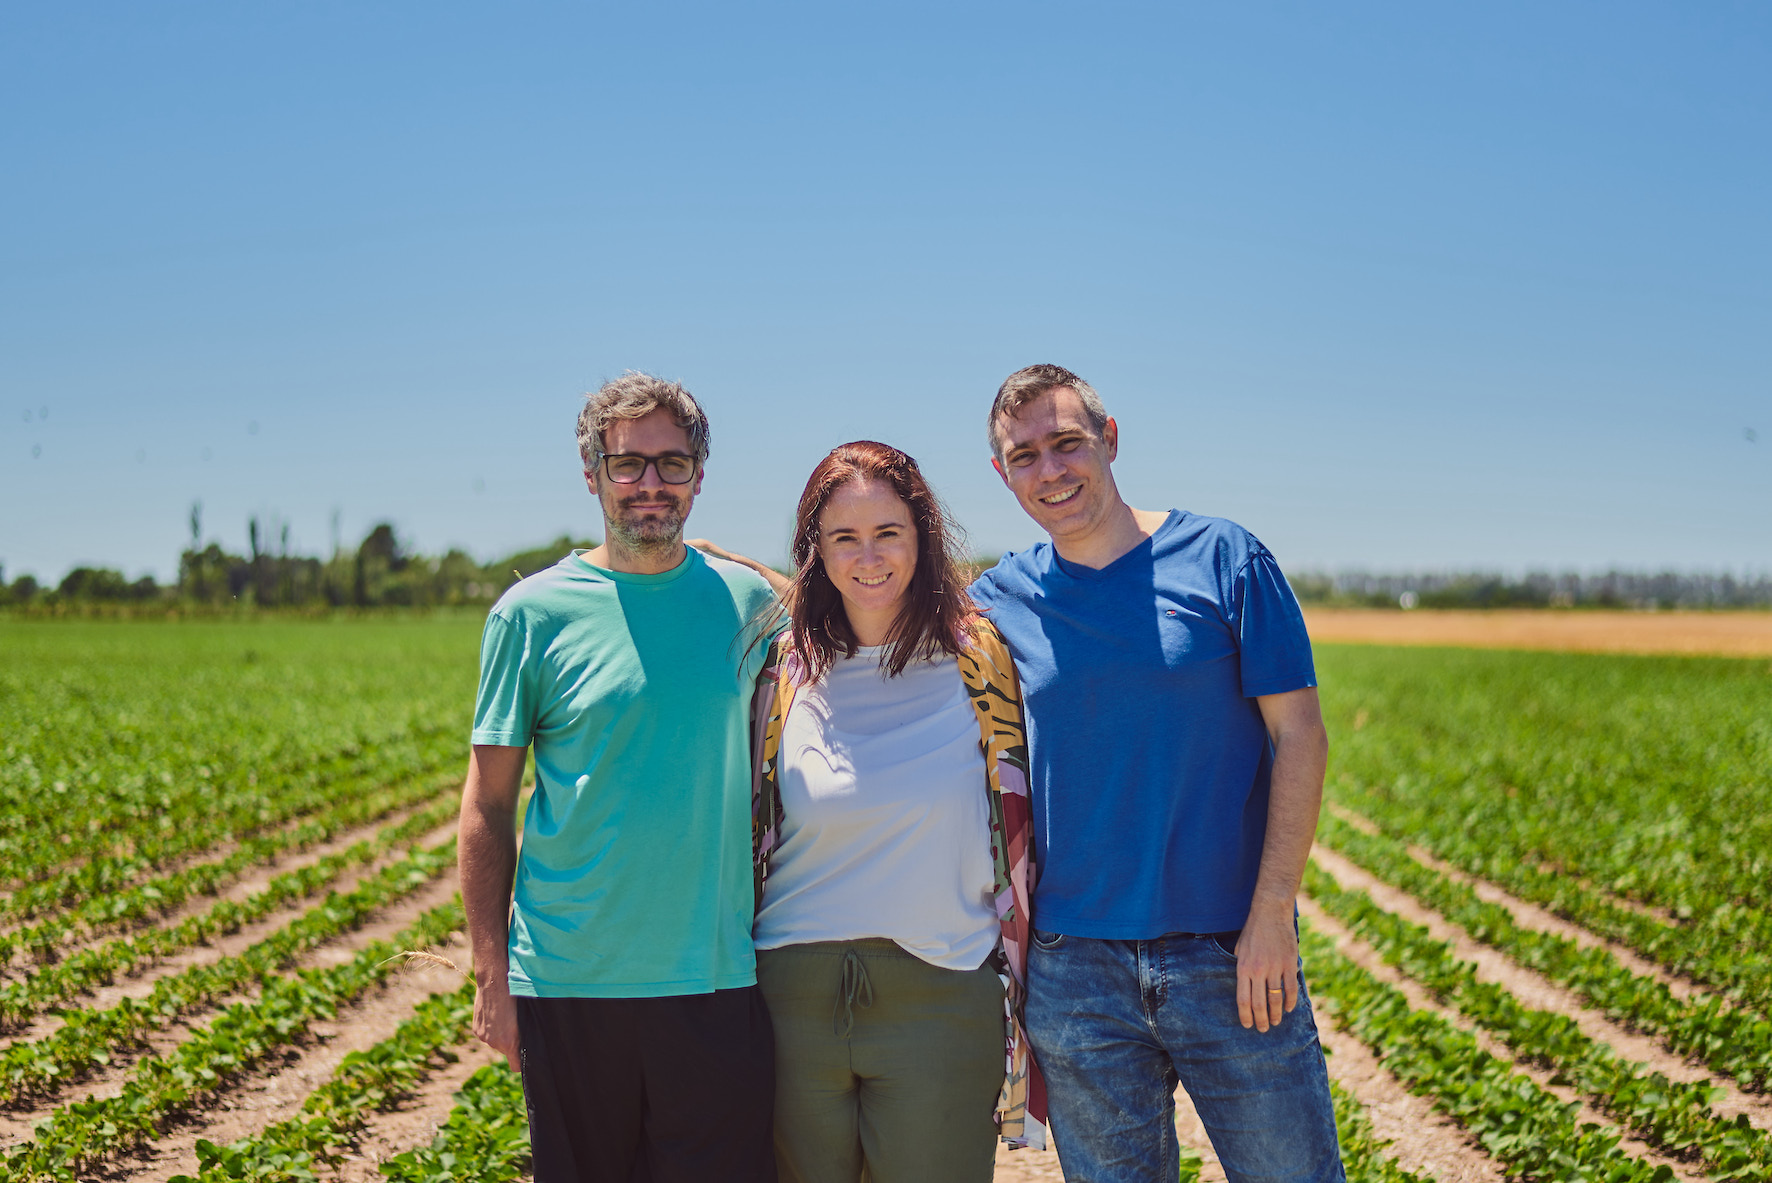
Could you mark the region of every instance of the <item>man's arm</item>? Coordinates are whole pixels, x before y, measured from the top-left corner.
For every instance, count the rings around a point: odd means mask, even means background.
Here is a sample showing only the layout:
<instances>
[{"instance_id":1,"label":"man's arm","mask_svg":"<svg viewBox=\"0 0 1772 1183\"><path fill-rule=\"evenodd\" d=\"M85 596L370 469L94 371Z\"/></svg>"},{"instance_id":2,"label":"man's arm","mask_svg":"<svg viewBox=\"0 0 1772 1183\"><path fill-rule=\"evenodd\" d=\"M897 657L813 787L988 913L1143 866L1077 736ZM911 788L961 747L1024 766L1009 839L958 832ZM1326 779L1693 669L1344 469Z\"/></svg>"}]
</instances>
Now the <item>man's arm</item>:
<instances>
[{"instance_id":1,"label":"man's arm","mask_svg":"<svg viewBox=\"0 0 1772 1183\"><path fill-rule=\"evenodd\" d=\"M1298 1000L1296 898L1317 825L1328 752L1328 741L1314 687L1255 699L1275 748L1266 831L1252 906L1238 944L1238 1008L1241 1024L1264 1032L1281 1022L1284 1013L1295 1009Z\"/></svg>"},{"instance_id":2,"label":"man's arm","mask_svg":"<svg viewBox=\"0 0 1772 1183\"><path fill-rule=\"evenodd\" d=\"M778 598L785 598L792 582L789 578L759 562L746 556L725 550L709 540L703 539L687 539L686 544L717 558L738 563L751 569L767 581Z\"/></svg>"},{"instance_id":3,"label":"man's arm","mask_svg":"<svg viewBox=\"0 0 1772 1183\"><path fill-rule=\"evenodd\" d=\"M516 1012L508 984L508 926L517 854L515 816L527 748L475 744L472 749L458 828L459 875L477 986L473 1023L474 1035L505 1056L512 1070L519 1070Z\"/></svg>"}]
</instances>

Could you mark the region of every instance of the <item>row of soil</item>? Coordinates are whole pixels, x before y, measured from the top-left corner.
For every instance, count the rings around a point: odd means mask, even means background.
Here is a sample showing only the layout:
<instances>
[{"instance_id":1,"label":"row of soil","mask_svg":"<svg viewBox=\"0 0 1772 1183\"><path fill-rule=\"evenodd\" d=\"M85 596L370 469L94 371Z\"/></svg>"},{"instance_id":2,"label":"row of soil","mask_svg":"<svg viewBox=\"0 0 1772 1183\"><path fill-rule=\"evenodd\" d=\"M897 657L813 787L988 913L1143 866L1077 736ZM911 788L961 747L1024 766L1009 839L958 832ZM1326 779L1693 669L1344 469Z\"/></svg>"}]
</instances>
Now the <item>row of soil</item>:
<instances>
[{"instance_id":1,"label":"row of soil","mask_svg":"<svg viewBox=\"0 0 1772 1183\"><path fill-rule=\"evenodd\" d=\"M196 1171L195 1147L198 1137L221 1141L248 1135L293 1110L348 1052L377 1043L426 995L458 984L449 971L433 967L411 970L341 1013L336 1022L314 1026L303 1044L234 1082L200 1114L183 1113L151 1150L120 1158L107 1169L116 1177L163 1178ZM1318 1012L1333 1078L1358 1100L1402 1168L1447 1180L1500 1178L1501 1171L1455 1124L1434 1112L1428 1102L1405 1091L1362 1044ZM1476 963L1483 978L1497 982L1531 1005L1573 1016L1584 1033L1676 1080L1708 1079L1702 1069L1581 1005L1572 995L1476 942L1423 906L1328 850L1319 849L1315 858L1342 886L1367 890L1380 905L1428 928L1437 939L1452 940L1459 955ZM375 1162L426 1140L448 1112L451 1091L490 1056L470 1042L459 1061L434 1073L419 1092L376 1117L342 1167L347 1177L376 1178ZM1358 964L1404 991L1413 1005L1470 1028L1370 948L1307 902L1306 915ZM436 897L454 891L453 875L446 875L378 920L305 959L308 964L338 963L374 939L396 932ZM1055 1155L1006 1151L997 1176L1007 1181L1059 1178ZM1724 1094L1717 1111L1743 1114L1756 1127L1772 1128L1772 1110L1763 1098L1715 1081ZM1202 1178L1223 1177L1185 1094L1178 1094L1178 1133L1206 1161ZM1701 1177L1692 1164L1627 1138L1619 1149L1650 1162L1667 1164L1678 1178ZM1572 1103L1583 1103L1543 1070L1515 1065L1544 1089ZM125 1074L121 1067L92 1083L94 1095L107 1095ZM1515 910L1522 923L1568 925L1521 905ZM200 1014L155 1040L156 1048L176 1043ZM151 988L152 976L111 989L119 995ZM268 920L229 939L241 945L274 923ZM1479 1032L1485 1050L1507 1059L1507 1051ZM36 1111L6 1124L22 1134ZM191 957L223 956L226 949L204 950ZM1583 1118L1604 1123L1603 1115L1584 1109ZM312 860L326 852L314 849L301 857Z\"/></svg>"},{"instance_id":2,"label":"row of soil","mask_svg":"<svg viewBox=\"0 0 1772 1183\"><path fill-rule=\"evenodd\" d=\"M432 771L361 789L245 842L207 851L201 858L42 917L23 927L0 934L0 971L22 949L36 961L21 968L26 975L37 975L40 989L43 969L80 955L95 939L114 933L138 931L184 913L215 907L209 900L226 897L228 889L263 866L277 864L311 848L432 799L452 785ZM0 987L0 1021L16 1021L21 1015L18 1005L21 986Z\"/></svg>"},{"instance_id":3,"label":"row of soil","mask_svg":"<svg viewBox=\"0 0 1772 1183\"><path fill-rule=\"evenodd\" d=\"M111 985L90 1000L97 1008L147 996L162 979L239 954L251 945L281 931L298 918L331 909L330 899L346 899L360 885L394 872L408 877L407 862L391 852L334 882L334 894L315 908L288 907L221 939L171 959L138 978ZM406 883L423 882L416 891L400 886L401 895L360 924L336 935L298 957L288 969L289 974L348 961L360 950L401 930L417 916L454 896L453 858L446 864L431 863L442 875L430 872ZM231 1002L253 1002L258 992L249 986L233 994L215 998L148 1034L142 1047L115 1056L97 1074L80 1083L80 1094L103 1099L117 1095L145 1056L163 1055L176 1048ZM30 1139L33 1124L62 1110L66 1098L59 1094L0 1117L0 1139L8 1150ZM452 847L453 820L431 819L432 831L419 839L418 845ZM375 990L350 1008L381 1005L396 1017L410 1008L406 1002L377 1004ZM200 1120L188 1112L173 1117L176 1129L211 1119L221 1110L207 1105ZM354 1024L341 1013L338 1031L349 1030L353 1037L369 1036L376 1029L373 1023ZM26 1038L52 1034L58 1020L50 1019L37 1024ZM281 1062L274 1057L253 1070L260 1074ZM331 1032L321 1025L319 1044ZM283 1058L300 1055L285 1048ZM126 1155L120 1161L126 1169L131 1159Z\"/></svg>"},{"instance_id":4,"label":"row of soil","mask_svg":"<svg viewBox=\"0 0 1772 1183\"><path fill-rule=\"evenodd\" d=\"M1474 965L1476 980L1494 983L1522 1004L1573 1020L1582 1035L1675 1082L1698 1082L1712 1091L1711 1110L1720 1118L1738 1120L1760 1131L1772 1130L1772 1104L1764 1094L1749 1092L1651 1037L1584 1004L1580 997L1483 944L1412 897L1386 883L1335 852L1319 847L1312 857L1345 890L1365 891L1383 909L1426 929L1435 940L1451 941L1455 956ZM1411 1106L1394 1078L1357 1042L1319 1010L1319 1020L1330 1055L1331 1074L1363 1100L1379 1134L1391 1138L1399 1166L1447 1179L1495 1178L1500 1172L1467 1134L1449 1139L1445 1118L1424 1122L1418 1097ZM1566 1102L1580 1106L1581 1119L1615 1127L1617 1123L1592 1109L1552 1072L1521 1062L1471 1022L1443 1005L1368 945L1307 900L1302 906L1308 921L1333 938L1335 948L1377 977L1400 988L1415 1008L1439 1015L1475 1036L1482 1047ZM1556 933L1590 947L1610 944L1484 883L1478 887L1484 899L1508 909L1521 927ZM1665 1165L1678 1178L1704 1178L1694 1152L1668 1153L1627 1136L1618 1149L1651 1164ZM1629 950L1612 948L1620 959L1655 979L1676 982L1683 997L1702 997L1702 989L1630 956Z\"/></svg>"},{"instance_id":5,"label":"row of soil","mask_svg":"<svg viewBox=\"0 0 1772 1183\"><path fill-rule=\"evenodd\" d=\"M432 729L367 746L351 745L322 760L268 772L263 784L251 774L235 796L208 802L203 812L175 819L167 815L135 817L125 832L103 827L64 834L32 851L30 861L41 864L39 874L18 882L0 898L0 916L11 922L26 923L91 904L102 916L105 899L158 877L175 876L179 869L214 858L214 851L262 844L282 827L383 785L414 776L436 773L459 758L459 742L441 729ZM100 849L83 849L88 841L100 843ZM11 935L0 930L0 944Z\"/></svg>"},{"instance_id":6,"label":"row of soil","mask_svg":"<svg viewBox=\"0 0 1772 1183\"><path fill-rule=\"evenodd\" d=\"M1386 883L1335 851L1318 846L1311 857L1344 888L1364 891L1382 908L1411 922L1425 926L1435 940L1450 941L1457 957L1476 966L1477 980L1496 983L1521 1002L1533 1008L1570 1017L1588 1038L1608 1045L1627 1059L1638 1062L1676 1082L1704 1081L1718 1093L1711 1107L1726 1119L1742 1113L1757 1128L1772 1130L1772 1096L1744 1091L1734 1081L1712 1074L1704 1065L1672 1050L1651 1036L1594 1010L1572 991L1549 980L1477 940L1412 897ZM1514 910L1517 922L1529 926L1550 925L1567 936L1572 926L1490 888L1491 898ZM1689 983L1682 983L1691 997L1700 993Z\"/></svg>"},{"instance_id":7,"label":"row of soil","mask_svg":"<svg viewBox=\"0 0 1772 1183\"><path fill-rule=\"evenodd\" d=\"M292 923L313 907L318 890L303 897L294 898L260 918L140 968L139 972L106 982L56 1012L40 1015L8 1041L7 1047L39 1042L64 1027L70 1013L106 1010L128 1000L140 1001L149 998L162 981L195 968L212 966L226 958L235 957ZM377 853L324 883L320 891L346 895L400 859L405 848L431 846L445 839L455 823L433 803L404 810L383 818L378 826L366 826L340 836L337 840L290 857L264 870L251 881L239 884L227 894L232 900L246 900L279 876L310 869L326 859L340 856L355 846L372 844L391 831L410 830L413 821L426 824L428 830L413 834L409 841L387 844ZM224 1004L219 998L213 1006L189 1012L197 1016ZM167 924L176 924L185 918L176 914L167 918Z\"/></svg>"},{"instance_id":8,"label":"row of soil","mask_svg":"<svg viewBox=\"0 0 1772 1183\"><path fill-rule=\"evenodd\" d=\"M1442 1017L1452 1025L1473 1035L1479 1048L1497 1060L1511 1065L1513 1071L1528 1078L1540 1089L1566 1104L1576 1105L1576 1122L1605 1126L1614 1124L1571 1089L1556 1082L1552 1073L1514 1059L1506 1047L1452 1011L1436 1002L1429 993L1405 974L1385 962L1381 955L1305 898L1299 906L1306 922L1333 941L1337 951L1373 976L1401 991L1413 1010ZM1669 1166L1677 1177L1698 1180L1703 1174L1627 1135L1619 1140L1618 1152L1651 1164ZM1461 1138L1470 1155L1485 1154L1468 1132Z\"/></svg>"},{"instance_id":9,"label":"row of soil","mask_svg":"<svg viewBox=\"0 0 1772 1183\"><path fill-rule=\"evenodd\" d=\"M454 916L447 924L459 927L460 914L450 879L436 879L355 933L316 952L300 970L316 983L345 972L341 982L364 981L370 988L351 987L348 1000L309 1019L294 1030L268 1028L269 1043L240 1062L213 1061L222 1074L161 1114L146 1139L131 1137L122 1142L100 1131L98 1143L79 1130L92 1128L81 1114L105 1112L105 1106L127 1105L116 1114L136 1112L136 1101L123 1101L132 1088L141 1097L138 1067L103 1080L86 1101L42 1115L58 1124L39 1123L40 1130L58 1128L80 1139L69 1144L60 1133L56 1145L90 1145L69 1162L84 1177L103 1173L132 1176L175 1151L193 1147L198 1136L241 1132L226 1125L234 1111L263 1109L252 1100L256 1087L274 1102L280 1094L306 1094L314 1077L322 1074L328 1047L347 1040L373 1044L438 985L460 987L460 979L445 973L446 982L430 982L389 966L390 936L405 945L408 921L420 920L439 936L420 940L448 939L451 928L438 929L427 917ZM207 1025L194 1021L156 1034L147 1050L159 1064L193 1062L186 1053L210 1030L235 1015L250 1015L259 1009L257 999L249 998ZM32 1177L36 1161L49 1170L65 1151L36 1146L27 1155L15 1154L6 1165L12 1177ZM246 1119L254 1129L263 1124L263 1113ZM284 988L278 999L300 998ZM271 985L295 984L292 977Z\"/></svg>"},{"instance_id":10,"label":"row of soil","mask_svg":"<svg viewBox=\"0 0 1772 1183\"><path fill-rule=\"evenodd\" d=\"M223 939L335 887L341 875L407 847L452 817L457 805L452 791L440 795L420 782L373 796L363 809L332 817L312 835L317 840L364 816L382 820L372 833L360 823L345 848L292 858L272 875L258 892L215 900L158 924L116 937L95 938L32 973L0 985L0 1022L15 1029L56 1007L89 1015L91 1010L78 1006L80 999L119 980L139 979L160 964ZM0 1100L12 1096L28 1061L16 1042L0 1055ZM162 975L155 975L148 984L157 989Z\"/></svg>"},{"instance_id":11,"label":"row of soil","mask_svg":"<svg viewBox=\"0 0 1772 1183\"><path fill-rule=\"evenodd\" d=\"M200 1138L221 1144L248 1137L272 1123L293 1116L313 1089L326 1081L349 1052L365 1050L389 1036L417 1005L433 993L458 989L462 978L451 970L432 964L414 963L328 1021L312 1024L305 1039L280 1057L240 1076L202 1112L188 1111L149 1147L117 1163L122 1178L160 1181L179 1174L196 1175L200 1166L195 1149ZM309 965L341 964L373 941L391 939L425 911L453 897L458 885L452 870L347 939L326 947L307 961ZM460 964L468 962L465 940L459 934L439 952ZM436 1099L435 1123L448 1113L444 1098Z\"/></svg>"}]
</instances>

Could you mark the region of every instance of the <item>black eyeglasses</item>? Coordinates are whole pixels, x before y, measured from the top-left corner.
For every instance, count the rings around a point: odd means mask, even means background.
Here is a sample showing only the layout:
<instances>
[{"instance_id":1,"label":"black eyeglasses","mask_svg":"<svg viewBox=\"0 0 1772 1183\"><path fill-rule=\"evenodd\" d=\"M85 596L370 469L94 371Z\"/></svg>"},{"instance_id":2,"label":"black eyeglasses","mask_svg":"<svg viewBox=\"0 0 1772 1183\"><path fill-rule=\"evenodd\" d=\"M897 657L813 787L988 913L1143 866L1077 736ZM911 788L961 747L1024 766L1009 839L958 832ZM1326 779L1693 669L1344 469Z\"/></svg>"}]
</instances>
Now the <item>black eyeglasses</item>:
<instances>
[{"instance_id":1,"label":"black eyeglasses","mask_svg":"<svg viewBox=\"0 0 1772 1183\"><path fill-rule=\"evenodd\" d=\"M693 480L699 463L695 457L678 453L672 453L654 456L631 454L602 455L604 471L609 480L617 484L634 484L642 479L649 464L654 467L660 480L669 485L683 485Z\"/></svg>"}]
</instances>

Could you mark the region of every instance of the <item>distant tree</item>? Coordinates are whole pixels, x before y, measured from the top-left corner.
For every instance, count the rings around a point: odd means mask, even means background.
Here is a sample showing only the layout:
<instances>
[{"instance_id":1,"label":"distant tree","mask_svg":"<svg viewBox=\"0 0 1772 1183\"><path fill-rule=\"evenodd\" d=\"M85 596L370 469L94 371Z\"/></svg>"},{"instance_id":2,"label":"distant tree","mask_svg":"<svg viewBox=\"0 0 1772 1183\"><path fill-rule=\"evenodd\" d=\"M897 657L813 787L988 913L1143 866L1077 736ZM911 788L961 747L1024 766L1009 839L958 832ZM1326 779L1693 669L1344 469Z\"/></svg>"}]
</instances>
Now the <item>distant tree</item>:
<instances>
[{"instance_id":1,"label":"distant tree","mask_svg":"<svg viewBox=\"0 0 1772 1183\"><path fill-rule=\"evenodd\" d=\"M145 576L133 582L128 581L120 572L109 568L78 567L68 573L57 589L57 595L60 599L79 601L144 601L159 597L160 589L152 576Z\"/></svg>"},{"instance_id":2,"label":"distant tree","mask_svg":"<svg viewBox=\"0 0 1772 1183\"><path fill-rule=\"evenodd\" d=\"M563 534L547 545L522 551L489 565L488 573L500 591L523 578L554 565L575 549L592 549L599 545L596 541L585 539L575 540Z\"/></svg>"},{"instance_id":3,"label":"distant tree","mask_svg":"<svg viewBox=\"0 0 1772 1183\"><path fill-rule=\"evenodd\" d=\"M482 570L479 564L460 549L451 549L438 562L433 578L433 602L453 605L480 599L482 579Z\"/></svg>"},{"instance_id":4,"label":"distant tree","mask_svg":"<svg viewBox=\"0 0 1772 1183\"><path fill-rule=\"evenodd\" d=\"M221 604L238 597L246 586L251 568L245 559L228 553L214 542L201 550L191 549L181 553L178 588L180 597L199 603Z\"/></svg>"},{"instance_id":5,"label":"distant tree","mask_svg":"<svg viewBox=\"0 0 1772 1183\"><path fill-rule=\"evenodd\" d=\"M280 531L276 589L278 601L282 603L295 603L307 596L298 596L296 571L291 563L289 555L290 525L285 520L281 525Z\"/></svg>"},{"instance_id":6,"label":"distant tree","mask_svg":"<svg viewBox=\"0 0 1772 1183\"><path fill-rule=\"evenodd\" d=\"M384 522L374 526L358 548L355 578L355 602L361 605L408 604L414 601L410 589L394 577L405 571L409 561L408 551L399 540L392 524Z\"/></svg>"},{"instance_id":7,"label":"distant tree","mask_svg":"<svg viewBox=\"0 0 1772 1183\"><path fill-rule=\"evenodd\" d=\"M384 522L374 526L359 546L359 553L367 557L374 557L387 563L391 569L399 570L406 558L406 550L400 541L392 524Z\"/></svg>"},{"instance_id":8,"label":"distant tree","mask_svg":"<svg viewBox=\"0 0 1772 1183\"><path fill-rule=\"evenodd\" d=\"M107 568L76 567L66 575L57 589L57 595L67 599L122 599L126 592L127 582L119 571Z\"/></svg>"}]
</instances>

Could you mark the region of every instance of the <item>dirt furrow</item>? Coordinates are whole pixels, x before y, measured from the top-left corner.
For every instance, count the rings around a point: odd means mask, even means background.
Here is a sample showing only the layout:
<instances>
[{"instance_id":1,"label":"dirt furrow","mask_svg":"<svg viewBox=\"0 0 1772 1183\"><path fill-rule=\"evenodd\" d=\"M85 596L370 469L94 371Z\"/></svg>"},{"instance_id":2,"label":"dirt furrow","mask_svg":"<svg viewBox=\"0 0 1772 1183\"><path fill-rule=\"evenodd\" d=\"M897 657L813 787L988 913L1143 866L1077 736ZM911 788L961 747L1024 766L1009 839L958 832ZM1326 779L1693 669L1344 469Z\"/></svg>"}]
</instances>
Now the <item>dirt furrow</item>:
<instances>
[{"instance_id":1,"label":"dirt furrow","mask_svg":"<svg viewBox=\"0 0 1772 1183\"><path fill-rule=\"evenodd\" d=\"M1331 937L1339 951L1373 976L1399 990L1414 1009L1435 1013L1473 1036L1483 1051L1512 1066L1514 1071L1532 1080L1539 1088L1562 1101L1577 1103L1575 1122L1617 1127L1619 1123L1596 1109L1573 1089L1552 1083L1548 1071L1517 1061L1505 1045L1435 999L1418 983L1384 962L1378 952L1348 930L1306 896L1299 899L1300 912L1321 932ZM1677 1177L1698 1183L1706 1178L1699 1166L1666 1156L1626 1131L1618 1145L1619 1151L1656 1165L1667 1165Z\"/></svg>"},{"instance_id":2,"label":"dirt furrow","mask_svg":"<svg viewBox=\"0 0 1772 1183\"><path fill-rule=\"evenodd\" d=\"M998 1142L993 1179L995 1183L1062 1183L1063 1177L1057 1154L1052 1147L1039 1151L1028 1149L1012 1150Z\"/></svg>"},{"instance_id":3,"label":"dirt furrow","mask_svg":"<svg viewBox=\"0 0 1772 1183\"><path fill-rule=\"evenodd\" d=\"M118 1055L111 1064L64 1093L18 1109L0 1110L0 1150L31 1139L33 1121L50 1113L71 1099L114 1095L127 1080L139 1055L165 1053L188 1037L192 1027L204 1024L227 1005L251 995L235 995L221 1000L151 1035L145 1053L133 1051ZM338 964L348 960L373 940L390 938L409 925L420 913L448 900L455 891L456 875L452 868L431 883L387 908L367 925L342 935L298 960L297 968ZM306 909L300 908L279 914L213 945L194 950L158 967L155 976L199 962L212 962L227 954L237 953ZM104 989L97 1005L110 1005L126 994L141 997L152 991L153 977L145 977ZM426 836L426 846L447 838L454 828L452 823ZM50 1019L38 1025L48 1032L60 1019Z\"/></svg>"},{"instance_id":4,"label":"dirt furrow","mask_svg":"<svg viewBox=\"0 0 1772 1183\"><path fill-rule=\"evenodd\" d=\"M134 1150L110 1166L114 1178L163 1180L177 1173L195 1174L198 1166L195 1147L199 1137L224 1144L252 1134L270 1124L296 1115L311 1090L325 1082L348 1052L365 1049L385 1039L430 993L457 988L462 978L446 968L416 964L398 972L330 1020L313 1023L305 1039L238 1078L204 1106L175 1118L157 1142ZM305 963L315 965L341 964L370 942L393 937L423 912L448 900L458 888L453 870L437 879L344 940L316 951ZM459 964L467 962L466 940L458 935L443 952Z\"/></svg>"},{"instance_id":5,"label":"dirt furrow","mask_svg":"<svg viewBox=\"0 0 1772 1183\"><path fill-rule=\"evenodd\" d=\"M277 876L312 865L327 856L344 851L357 842L371 839L384 828L397 824L416 813L433 805L448 786L440 782L437 793L412 805L395 809L370 822L339 835L330 841L298 852L284 852L268 863L248 869L241 878L213 896L190 901L184 907L169 913L162 923L167 926L177 923L187 915L205 910L221 900L241 901L262 890Z\"/></svg>"},{"instance_id":6,"label":"dirt furrow","mask_svg":"<svg viewBox=\"0 0 1772 1183\"><path fill-rule=\"evenodd\" d=\"M384 1183L378 1168L379 1164L396 1155L429 1144L453 1107L453 1094L460 1089L467 1078L484 1065L503 1062L502 1058L473 1037L452 1049L461 1059L438 1070L416 1091L388 1111L374 1115L339 1168L338 1183Z\"/></svg>"},{"instance_id":7,"label":"dirt furrow","mask_svg":"<svg viewBox=\"0 0 1772 1183\"><path fill-rule=\"evenodd\" d=\"M125 998L146 998L160 979L195 966L208 965L240 953L305 913L324 897L322 893L276 911L236 931L202 945L193 946L152 965L135 976L120 978L83 996L70 1005L106 1009ZM343 873L328 890L347 892L403 854L391 851L376 860ZM7 1043L33 1041L47 1036L62 1025L60 1017L46 1014L13 1034ZM420 839L418 845L428 848L446 840L456 829L453 819ZM275 874L303 864L292 861L266 875L265 882ZM355 841L375 832L373 827L368 832L358 831Z\"/></svg>"},{"instance_id":8,"label":"dirt furrow","mask_svg":"<svg viewBox=\"0 0 1772 1183\"><path fill-rule=\"evenodd\" d=\"M1477 979L1501 985L1524 1005L1569 1016L1588 1038L1605 1043L1627 1059L1643 1063L1674 1081L1704 1080L1722 1090L1723 1096L1711 1106L1723 1118L1745 1113L1751 1125L1772 1130L1772 1098L1744 1093L1726 1078L1714 1077L1703 1066L1667 1049L1652 1036L1634 1032L1590 1008L1577 994L1514 962L1502 952L1472 939L1467 933L1401 890L1390 886L1332 850L1316 846L1311 857L1345 888L1365 890L1378 905L1412 922L1426 926L1434 939L1450 941L1457 956L1478 966Z\"/></svg>"},{"instance_id":9,"label":"dirt furrow","mask_svg":"<svg viewBox=\"0 0 1772 1183\"><path fill-rule=\"evenodd\" d=\"M993 1183L1062 1183L1063 1177L1058 1154L1052 1146L1044 1150L1011 1150L998 1143ZM1194 1108L1184 1090L1177 1088L1175 1095L1177 1135L1181 1145L1201 1154L1205 1162L1201 1177L1203 1183L1222 1183L1225 1177Z\"/></svg>"},{"instance_id":10,"label":"dirt furrow","mask_svg":"<svg viewBox=\"0 0 1772 1183\"><path fill-rule=\"evenodd\" d=\"M209 910L223 900L239 902L262 890L278 875L310 866L329 855L343 851L359 841L369 839L386 826L397 823L434 803L448 786L440 780L437 794L415 804L398 808L375 820L342 833L330 841L298 850L285 850L268 862L245 869L240 876L213 895L193 895L178 906L146 920L121 927L106 926L58 947L57 956L65 957L126 934L156 928L171 928L189 917ZM238 844L231 841L197 853L179 863L179 868L220 861L237 849ZM35 965L26 958L0 970L7 977L29 977ZM292 829L306 822L307 818L297 818L279 829ZM152 873L148 878L167 873L167 868Z\"/></svg>"},{"instance_id":11,"label":"dirt furrow","mask_svg":"<svg viewBox=\"0 0 1772 1183\"><path fill-rule=\"evenodd\" d=\"M1470 887L1482 901L1505 908L1520 927L1549 933L1572 940L1584 948L1604 948L1613 954L1623 966L1633 973L1663 982L1677 998L1684 999L1708 994L1703 986L1673 973L1623 944L1598 935L1539 906L1519 898L1489 881L1475 877L1440 859L1424 847L1409 845L1406 851L1420 864ZM1378 827L1367 818L1342 806L1328 804L1328 808L1341 820L1368 834L1380 834Z\"/></svg>"},{"instance_id":12,"label":"dirt furrow","mask_svg":"<svg viewBox=\"0 0 1772 1183\"><path fill-rule=\"evenodd\" d=\"M239 849L242 841L238 838L229 837L204 848L183 853L151 867L117 888L123 890L203 864L221 861ZM297 829L330 807L322 805L248 835L254 839ZM0 934L9 933L36 923L62 910L58 908L24 921L9 919L0 925ZM452 783L448 775L437 770L429 775L435 779L438 793ZM54 868L56 873L81 866L91 860L85 857L71 860ZM411 808L403 808L383 817L383 822L370 823L372 830L390 818L411 812ZM10 897L11 893L0 893L0 901ZM182 916L183 910L170 913L174 917Z\"/></svg>"},{"instance_id":13,"label":"dirt furrow","mask_svg":"<svg viewBox=\"0 0 1772 1183\"><path fill-rule=\"evenodd\" d=\"M1328 1055L1329 1076L1363 1105L1375 1135L1391 1142L1384 1152L1404 1169L1446 1183L1502 1183L1506 1171L1482 1149L1468 1131L1434 1107L1429 1099L1411 1093L1382 1066L1371 1049L1320 1011L1317 1015L1320 1039Z\"/></svg>"},{"instance_id":14,"label":"dirt furrow","mask_svg":"<svg viewBox=\"0 0 1772 1183\"><path fill-rule=\"evenodd\" d=\"M1438 858L1426 848L1410 844L1406 850L1417 862L1471 888L1481 900L1507 909L1521 927L1547 932L1573 940L1582 947L1595 947L1607 949L1631 972L1663 982L1676 997L1684 999L1708 993L1703 986L1668 970L1627 945L1596 934L1544 908L1515 896L1497 885L1469 874L1457 867Z\"/></svg>"}]
</instances>

